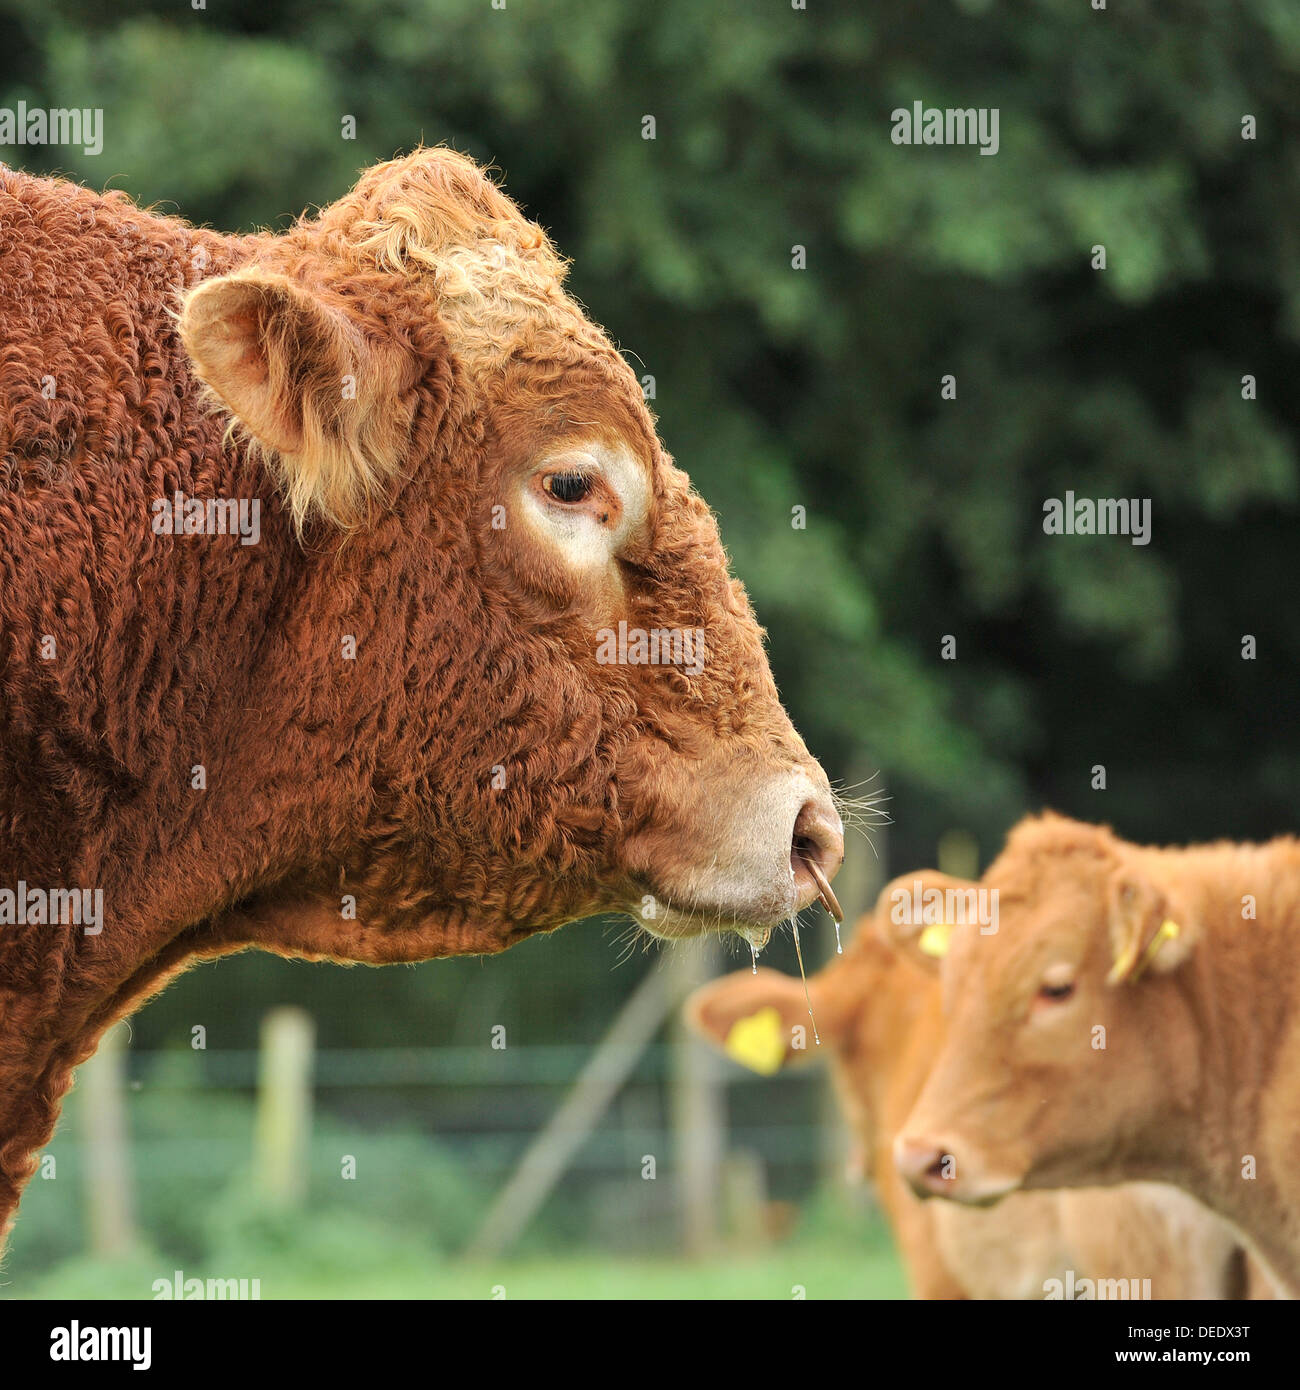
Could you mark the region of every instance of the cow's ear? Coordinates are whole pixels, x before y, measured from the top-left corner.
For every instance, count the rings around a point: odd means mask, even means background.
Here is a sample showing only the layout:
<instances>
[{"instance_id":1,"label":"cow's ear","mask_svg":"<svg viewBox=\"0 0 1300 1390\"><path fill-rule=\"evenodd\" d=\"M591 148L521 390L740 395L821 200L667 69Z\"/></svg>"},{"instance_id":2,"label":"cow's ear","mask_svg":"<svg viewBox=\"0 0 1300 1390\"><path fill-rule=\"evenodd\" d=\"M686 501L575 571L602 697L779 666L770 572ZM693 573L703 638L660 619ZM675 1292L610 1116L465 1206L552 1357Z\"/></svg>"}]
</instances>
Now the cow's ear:
<instances>
[{"instance_id":1,"label":"cow's ear","mask_svg":"<svg viewBox=\"0 0 1300 1390\"><path fill-rule=\"evenodd\" d=\"M817 1045L802 981L765 967L756 972L741 970L696 989L686 1001L683 1011L686 1022L698 1035L752 1070L765 1075L774 1074L784 1066L816 1057L838 1040L846 1019L814 977L809 983L809 993L823 1047Z\"/></svg>"},{"instance_id":2,"label":"cow's ear","mask_svg":"<svg viewBox=\"0 0 1300 1390\"><path fill-rule=\"evenodd\" d=\"M937 973L957 923L951 905L965 903L977 884L933 870L924 870L900 876L884 887L877 902L875 920L888 942L931 973Z\"/></svg>"},{"instance_id":3,"label":"cow's ear","mask_svg":"<svg viewBox=\"0 0 1300 1390\"><path fill-rule=\"evenodd\" d=\"M1175 969L1188 958L1195 945L1195 925L1171 904L1167 896L1136 868L1124 864L1112 873L1108 889L1109 936L1113 963L1107 978L1110 984L1132 983L1147 971L1166 973Z\"/></svg>"},{"instance_id":4,"label":"cow's ear","mask_svg":"<svg viewBox=\"0 0 1300 1390\"><path fill-rule=\"evenodd\" d=\"M180 334L198 375L257 446L281 489L297 528L316 514L345 527L363 521L403 462L412 416L401 389L406 373L397 345L376 344L339 308L283 275L251 267L208 280L187 294L180 317Z\"/></svg>"}]
</instances>

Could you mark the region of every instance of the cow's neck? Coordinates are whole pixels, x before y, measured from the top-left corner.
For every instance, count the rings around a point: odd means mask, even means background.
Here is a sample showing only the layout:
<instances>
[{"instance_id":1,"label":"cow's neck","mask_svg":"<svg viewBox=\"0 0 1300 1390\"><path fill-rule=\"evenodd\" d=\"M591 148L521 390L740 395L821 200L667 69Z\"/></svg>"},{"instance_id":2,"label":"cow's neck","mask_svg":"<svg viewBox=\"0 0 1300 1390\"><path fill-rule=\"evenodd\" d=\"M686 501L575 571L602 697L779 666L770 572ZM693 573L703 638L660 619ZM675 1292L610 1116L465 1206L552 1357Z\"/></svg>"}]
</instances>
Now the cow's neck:
<instances>
[{"instance_id":1,"label":"cow's neck","mask_svg":"<svg viewBox=\"0 0 1300 1390\"><path fill-rule=\"evenodd\" d=\"M1300 1076L1300 865L1289 842L1207 861L1171 854L1173 881L1182 884L1179 895L1199 921L1202 933L1190 960L1180 967L1180 985L1191 1012L1200 1081L1195 1103L1165 1135L1180 1152L1180 1181L1198 1198L1238 1228L1278 1278L1300 1297L1300 1175L1294 1165L1300 1131L1300 1097L1294 1091Z\"/></svg>"}]
</instances>

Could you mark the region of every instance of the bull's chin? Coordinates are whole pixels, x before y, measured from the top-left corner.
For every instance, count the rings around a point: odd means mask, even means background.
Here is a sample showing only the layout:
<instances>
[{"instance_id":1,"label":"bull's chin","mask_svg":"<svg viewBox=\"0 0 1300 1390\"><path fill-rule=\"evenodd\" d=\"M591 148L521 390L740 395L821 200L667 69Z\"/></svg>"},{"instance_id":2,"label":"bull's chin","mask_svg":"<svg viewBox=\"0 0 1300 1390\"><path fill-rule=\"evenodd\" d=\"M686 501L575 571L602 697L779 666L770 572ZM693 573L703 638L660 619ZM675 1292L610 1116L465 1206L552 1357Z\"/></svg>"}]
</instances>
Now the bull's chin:
<instances>
[{"instance_id":1,"label":"bull's chin","mask_svg":"<svg viewBox=\"0 0 1300 1390\"><path fill-rule=\"evenodd\" d=\"M763 905L753 904L741 907L676 902L669 907L659 903L652 915L642 911L630 910L630 916L651 935L661 940L672 941L710 935L739 934L756 952L766 946L775 928L792 917L800 909L797 901L789 903L776 903L767 908Z\"/></svg>"},{"instance_id":2,"label":"bull's chin","mask_svg":"<svg viewBox=\"0 0 1300 1390\"><path fill-rule=\"evenodd\" d=\"M643 876L624 905L628 914L653 937L668 941L711 935L737 934L757 952L766 946L775 929L818 900L821 891L809 872L756 872L755 878L767 881L767 887L756 892L747 892L744 873L733 872L725 876L726 891L712 897L707 879L691 884L692 891L675 892Z\"/></svg>"}]
</instances>

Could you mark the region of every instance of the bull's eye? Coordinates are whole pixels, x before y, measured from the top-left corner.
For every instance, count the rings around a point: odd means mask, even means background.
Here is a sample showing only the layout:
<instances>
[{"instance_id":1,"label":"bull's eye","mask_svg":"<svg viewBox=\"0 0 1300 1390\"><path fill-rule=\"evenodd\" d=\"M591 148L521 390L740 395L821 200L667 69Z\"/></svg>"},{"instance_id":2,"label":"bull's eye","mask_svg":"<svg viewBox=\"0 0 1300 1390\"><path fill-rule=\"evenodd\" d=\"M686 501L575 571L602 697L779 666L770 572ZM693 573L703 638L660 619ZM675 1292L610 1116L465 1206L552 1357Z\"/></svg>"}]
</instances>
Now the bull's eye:
<instances>
[{"instance_id":1,"label":"bull's eye","mask_svg":"<svg viewBox=\"0 0 1300 1390\"><path fill-rule=\"evenodd\" d=\"M578 472L559 472L546 475L543 481L543 487L555 500L567 504L575 504L584 501L589 495L592 489L591 480L585 474Z\"/></svg>"}]
</instances>

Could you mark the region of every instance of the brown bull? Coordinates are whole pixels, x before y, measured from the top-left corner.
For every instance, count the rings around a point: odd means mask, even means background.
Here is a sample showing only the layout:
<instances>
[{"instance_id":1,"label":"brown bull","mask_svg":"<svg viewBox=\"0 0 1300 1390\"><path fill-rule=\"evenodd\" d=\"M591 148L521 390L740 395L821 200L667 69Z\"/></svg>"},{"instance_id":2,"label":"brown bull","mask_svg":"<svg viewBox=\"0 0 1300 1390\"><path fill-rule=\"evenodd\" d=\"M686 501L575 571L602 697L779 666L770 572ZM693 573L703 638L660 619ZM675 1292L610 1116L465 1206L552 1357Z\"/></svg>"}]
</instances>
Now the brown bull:
<instances>
[{"instance_id":1,"label":"brown bull","mask_svg":"<svg viewBox=\"0 0 1300 1390\"><path fill-rule=\"evenodd\" d=\"M285 954L379 963L499 949L597 910L627 910L661 936L732 926L757 939L811 898L842 856L841 826L826 780L781 709L752 609L728 568L712 515L662 449L632 370L562 289L564 265L543 233L464 157L425 149L368 171L349 195L280 235L223 236L66 183L0 170L0 1232L51 1129L72 1072L103 1032L191 959L256 945Z\"/></svg>"}]
</instances>

